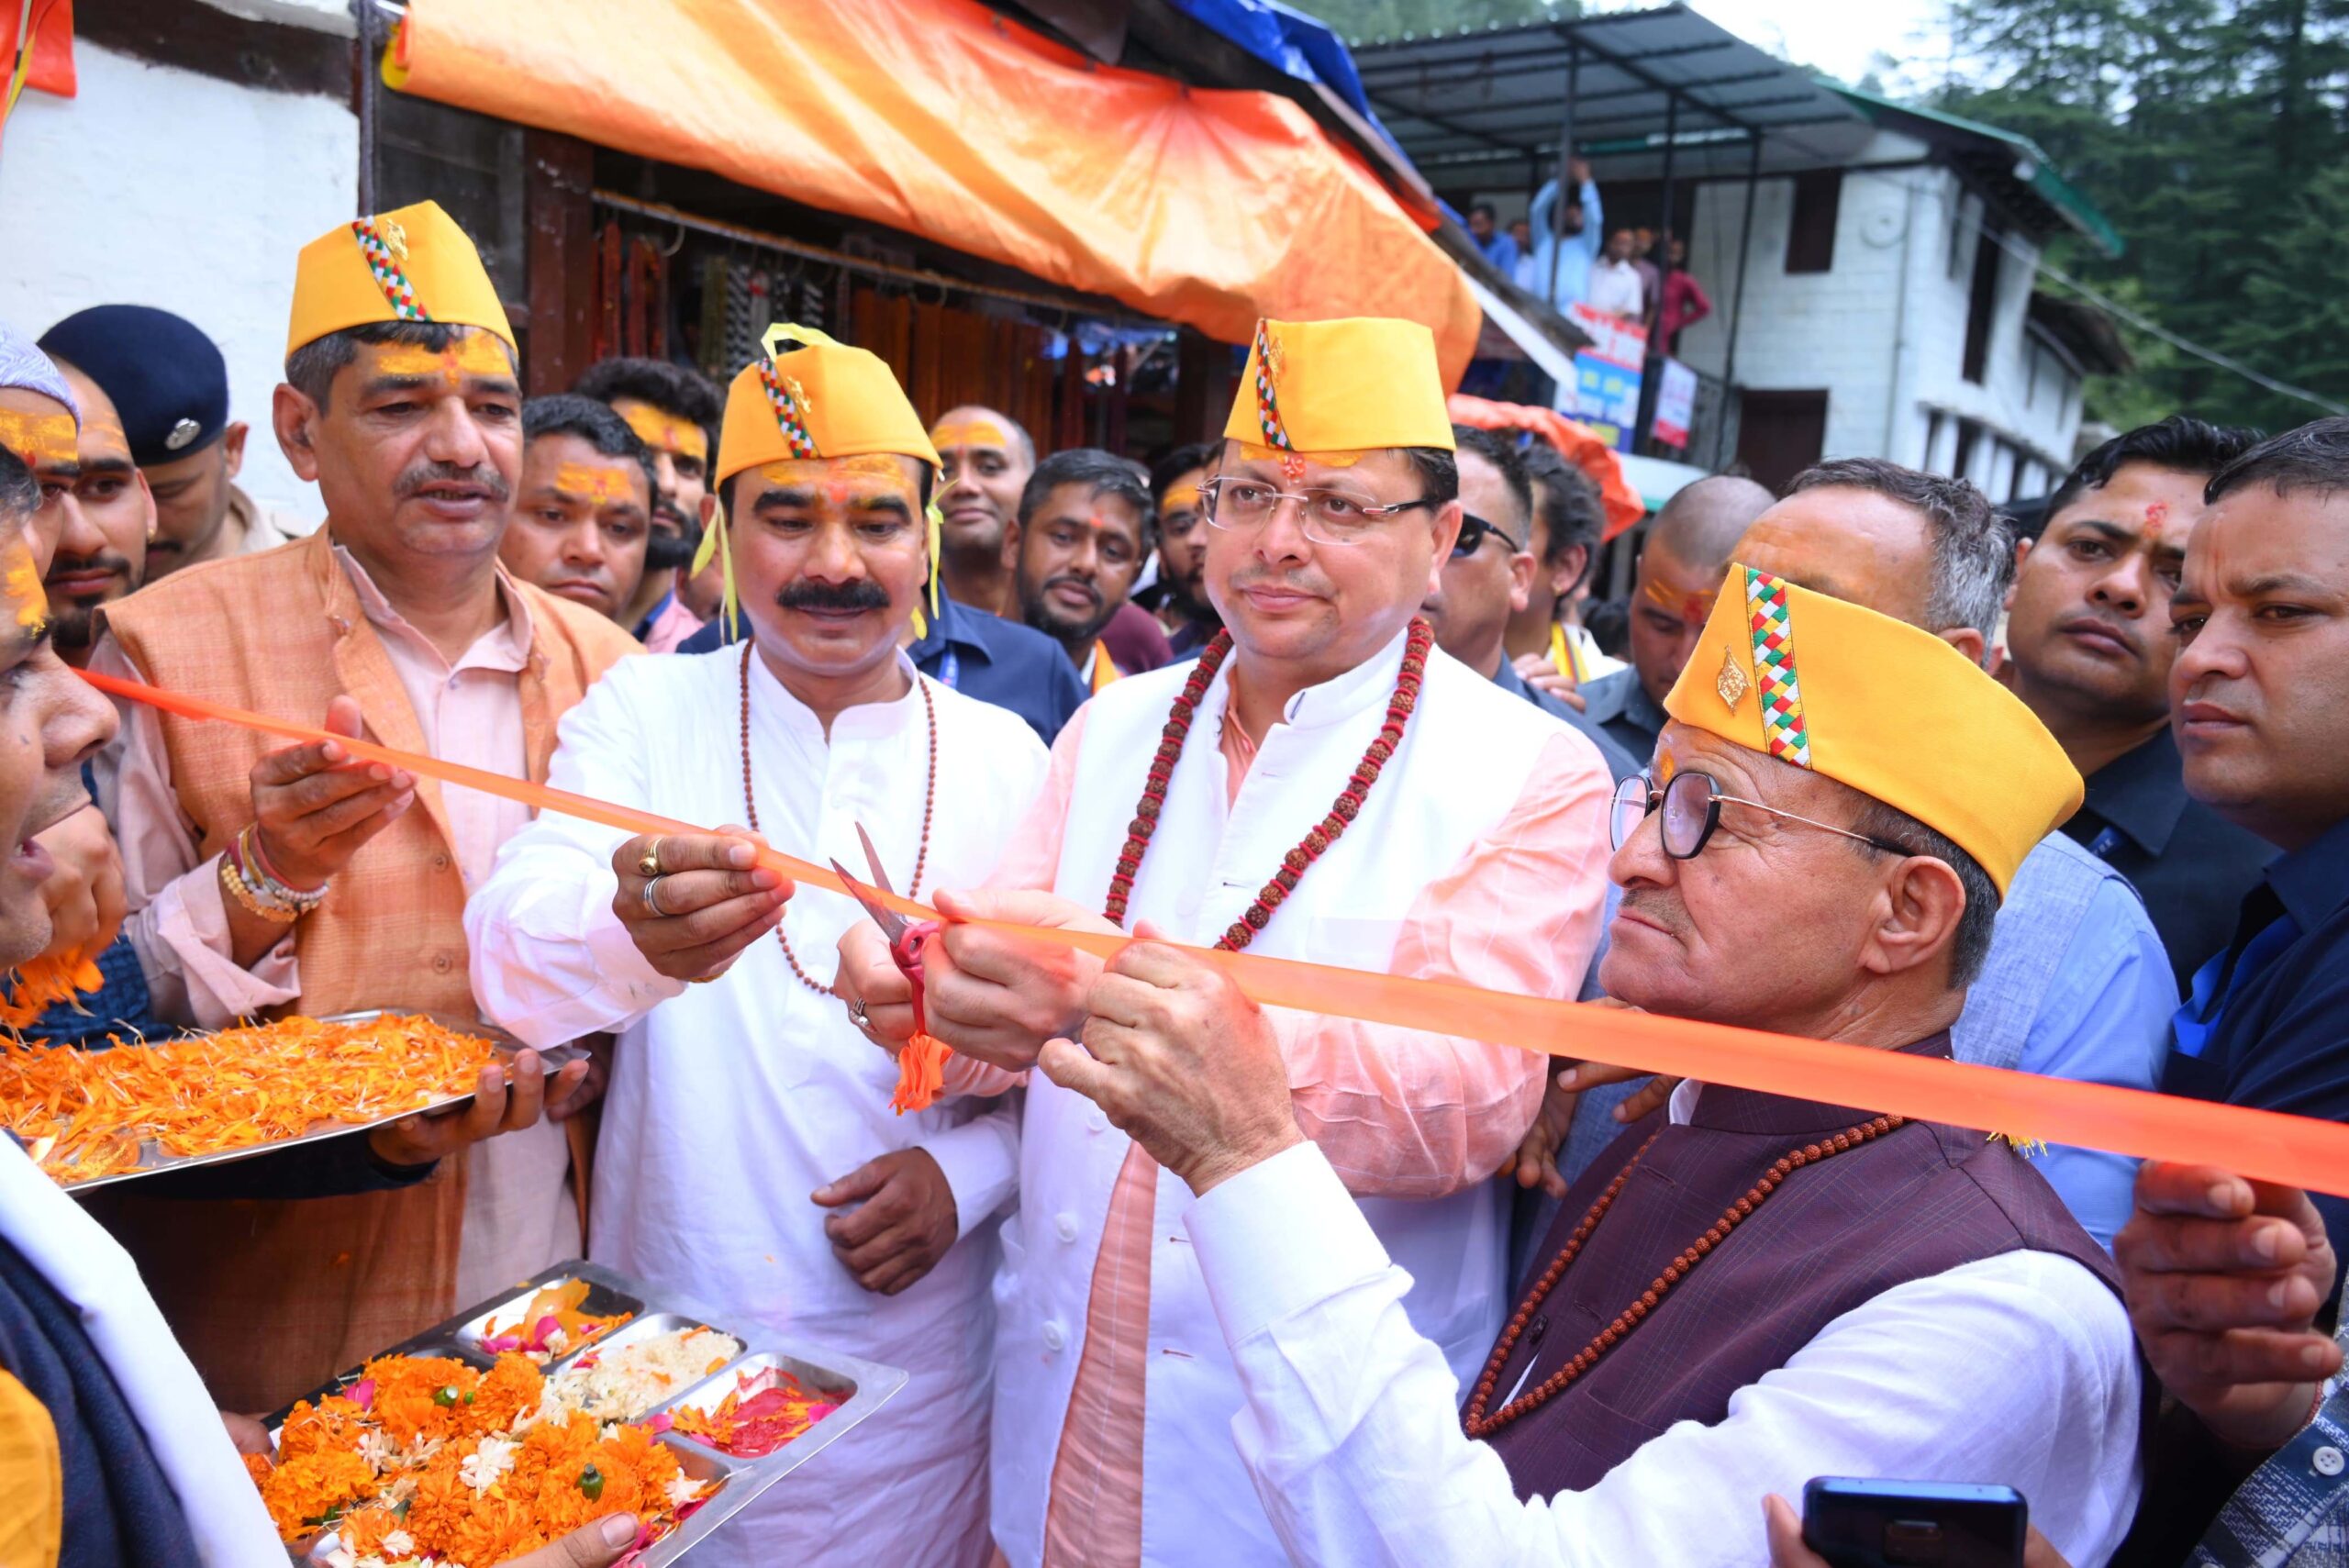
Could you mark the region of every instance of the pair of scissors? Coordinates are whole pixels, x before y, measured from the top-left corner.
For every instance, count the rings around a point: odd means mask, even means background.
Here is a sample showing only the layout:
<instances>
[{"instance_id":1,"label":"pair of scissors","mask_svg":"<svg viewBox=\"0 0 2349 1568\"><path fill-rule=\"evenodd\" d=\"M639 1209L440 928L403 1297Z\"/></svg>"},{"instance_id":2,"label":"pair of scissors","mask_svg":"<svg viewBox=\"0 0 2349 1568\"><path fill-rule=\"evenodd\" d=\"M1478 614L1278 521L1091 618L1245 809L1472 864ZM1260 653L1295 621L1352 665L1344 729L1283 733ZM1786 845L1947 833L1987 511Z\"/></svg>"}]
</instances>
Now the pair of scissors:
<instances>
[{"instance_id":1,"label":"pair of scissors","mask_svg":"<svg viewBox=\"0 0 2349 1568\"><path fill-rule=\"evenodd\" d=\"M923 995L922 947L930 937L942 928L942 922L932 920L913 921L883 904L865 884L834 859L829 863L846 889L858 902L887 940L891 957L909 983L916 1038L928 1035ZM867 858L871 882L884 894L895 893L868 832L859 823L856 829Z\"/></svg>"}]
</instances>

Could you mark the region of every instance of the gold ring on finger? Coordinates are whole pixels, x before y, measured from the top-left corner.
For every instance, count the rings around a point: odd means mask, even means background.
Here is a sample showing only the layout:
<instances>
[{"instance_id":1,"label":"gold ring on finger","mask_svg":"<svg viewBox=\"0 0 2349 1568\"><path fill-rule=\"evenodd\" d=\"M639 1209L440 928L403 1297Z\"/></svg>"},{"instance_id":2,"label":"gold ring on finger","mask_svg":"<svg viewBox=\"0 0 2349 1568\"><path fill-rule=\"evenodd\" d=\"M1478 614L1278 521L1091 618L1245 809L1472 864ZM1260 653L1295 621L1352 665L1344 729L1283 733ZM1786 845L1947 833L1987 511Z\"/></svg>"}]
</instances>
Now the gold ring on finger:
<instances>
[{"instance_id":1,"label":"gold ring on finger","mask_svg":"<svg viewBox=\"0 0 2349 1568\"><path fill-rule=\"evenodd\" d=\"M649 915L656 918L667 918L667 913L660 905L657 890L660 884L664 878L664 873L652 875L643 885L640 895L641 903Z\"/></svg>"},{"instance_id":2,"label":"gold ring on finger","mask_svg":"<svg viewBox=\"0 0 2349 1568\"><path fill-rule=\"evenodd\" d=\"M637 868L640 875L648 879L656 879L663 873L659 854L663 836L654 835L640 856Z\"/></svg>"}]
</instances>

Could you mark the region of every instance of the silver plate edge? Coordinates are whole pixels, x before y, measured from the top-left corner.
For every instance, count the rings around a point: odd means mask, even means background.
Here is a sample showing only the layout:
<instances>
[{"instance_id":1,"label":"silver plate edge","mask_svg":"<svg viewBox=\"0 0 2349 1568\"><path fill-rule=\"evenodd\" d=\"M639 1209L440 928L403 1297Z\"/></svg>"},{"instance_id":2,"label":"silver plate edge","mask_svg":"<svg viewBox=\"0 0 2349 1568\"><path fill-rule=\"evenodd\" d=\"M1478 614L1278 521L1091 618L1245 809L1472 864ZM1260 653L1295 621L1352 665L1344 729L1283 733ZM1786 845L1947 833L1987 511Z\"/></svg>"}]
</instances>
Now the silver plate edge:
<instances>
[{"instance_id":1,"label":"silver plate edge","mask_svg":"<svg viewBox=\"0 0 2349 1568\"><path fill-rule=\"evenodd\" d=\"M471 1101L475 1096L468 1092L422 1104L365 1123L322 1123L295 1137L198 1155L164 1156L160 1163L69 1184L58 1183L61 1190L71 1195L154 1175L233 1162L329 1139L369 1130L406 1117L443 1109ZM424 1016L451 1029L488 1040L508 1061L522 1042L490 1025L461 1021L457 1016L414 1009L381 1008L321 1016L319 1022L353 1022L387 1016ZM137 1048L165 1051L178 1042L201 1036L182 1036Z\"/></svg>"},{"instance_id":2,"label":"silver plate edge","mask_svg":"<svg viewBox=\"0 0 2349 1568\"><path fill-rule=\"evenodd\" d=\"M666 1568L777 1482L874 1414L910 1381L907 1371L791 1340L762 1341L727 1326L688 1294L662 1292L633 1276L583 1259L556 1264L465 1309L441 1323L376 1354L385 1356L454 1346L456 1331L478 1315L524 1291L567 1278L582 1278L640 1301L641 1313L662 1312L694 1318L743 1343L743 1353L712 1377L723 1377L744 1359L763 1352L790 1358L854 1383L857 1393L820 1422L772 1454L745 1461L678 1435L663 1434L664 1440L720 1462L730 1472L714 1498L644 1554L643 1568ZM647 1414L665 1412L711 1382L704 1378ZM263 1418L273 1438L291 1405ZM550 1363L551 1370L590 1347L583 1347ZM295 1564L315 1560L288 1551Z\"/></svg>"}]
</instances>

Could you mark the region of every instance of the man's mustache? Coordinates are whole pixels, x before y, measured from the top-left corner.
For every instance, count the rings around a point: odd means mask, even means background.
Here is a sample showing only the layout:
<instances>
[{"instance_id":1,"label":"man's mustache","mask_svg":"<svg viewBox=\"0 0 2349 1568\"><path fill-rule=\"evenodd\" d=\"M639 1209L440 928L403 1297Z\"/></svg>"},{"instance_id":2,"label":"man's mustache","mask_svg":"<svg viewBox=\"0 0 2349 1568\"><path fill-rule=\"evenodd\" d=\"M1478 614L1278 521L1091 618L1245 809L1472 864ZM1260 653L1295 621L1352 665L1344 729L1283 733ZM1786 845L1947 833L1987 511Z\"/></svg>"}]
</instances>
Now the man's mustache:
<instances>
[{"instance_id":1,"label":"man's mustache","mask_svg":"<svg viewBox=\"0 0 2349 1568\"><path fill-rule=\"evenodd\" d=\"M119 555L105 552L88 556L69 555L61 551L54 556L50 567L50 576L83 572L102 571L128 574L130 569L127 559Z\"/></svg>"},{"instance_id":2,"label":"man's mustache","mask_svg":"<svg viewBox=\"0 0 2349 1568\"><path fill-rule=\"evenodd\" d=\"M1625 891L1619 906L1624 911L1635 911L1642 917L1676 936L1687 934L1687 923L1685 910L1668 892L1659 888L1637 888Z\"/></svg>"},{"instance_id":3,"label":"man's mustache","mask_svg":"<svg viewBox=\"0 0 2349 1568\"><path fill-rule=\"evenodd\" d=\"M467 468L443 462L426 462L405 471L395 483L395 496L398 499L413 498L429 485L446 484L476 485L487 491L492 498L502 504L510 500L510 487L502 474L493 466L485 464Z\"/></svg>"},{"instance_id":4,"label":"man's mustache","mask_svg":"<svg viewBox=\"0 0 2349 1568\"><path fill-rule=\"evenodd\" d=\"M890 595L881 585L868 579L835 584L802 578L785 584L776 595L776 605L786 609L842 611L885 610L891 606Z\"/></svg>"},{"instance_id":5,"label":"man's mustache","mask_svg":"<svg viewBox=\"0 0 2349 1568\"><path fill-rule=\"evenodd\" d=\"M1103 597L1097 586L1089 580L1071 574L1062 574L1048 578L1043 585L1044 592L1048 593L1056 588L1065 586L1075 588L1085 594L1093 605L1097 607L1103 603Z\"/></svg>"}]
</instances>

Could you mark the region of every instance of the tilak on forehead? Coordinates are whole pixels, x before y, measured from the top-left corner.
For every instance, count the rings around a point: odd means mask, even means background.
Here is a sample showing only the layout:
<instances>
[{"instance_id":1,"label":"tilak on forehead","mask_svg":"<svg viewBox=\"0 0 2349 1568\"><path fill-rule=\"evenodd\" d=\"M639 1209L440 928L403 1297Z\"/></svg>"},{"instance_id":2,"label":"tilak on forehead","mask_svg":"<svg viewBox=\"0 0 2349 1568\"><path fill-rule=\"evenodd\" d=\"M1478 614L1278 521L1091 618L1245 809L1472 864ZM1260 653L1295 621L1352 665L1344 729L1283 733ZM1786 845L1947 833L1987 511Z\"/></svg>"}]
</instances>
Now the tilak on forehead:
<instances>
[{"instance_id":1,"label":"tilak on forehead","mask_svg":"<svg viewBox=\"0 0 2349 1568\"><path fill-rule=\"evenodd\" d=\"M35 471L78 462L78 432L74 417L69 414L38 414L0 408L0 448L6 448Z\"/></svg>"},{"instance_id":2,"label":"tilak on forehead","mask_svg":"<svg viewBox=\"0 0 2349 1568\"><path fill-rule=\"evenodd\" d=\"M617 398L612 406L640 439L654 450L706 462L708 450L707 435L696 423L677 417L639 399Z\"/></svg>"},{"instance_id":3,"label":"tilak on forehead","mask_svg":"<svg viewBox=\"0 0 2349 1568\"><path fill-rule=\"evenodd\" d=\"M1241 444L1243 455L1253 462L1277 457L1291 481L1303 477L1307 460L1324 466L1351 466L1369 451L1405 447L1455 449L1432 334L1423 324L1389 318L1362 317L1310 322L1259 320L1224 436Z\"/></svg>"},{"instance_id":4,"label":"tilak on forehead","mask_svg":"<svg viewBox=\"0 0 2349 1568\"><path fill-rule=\"evenodd\" d=\"M2003 894L2030 849L2078 807L2082 782L2059 745L2027 707L1953 646L1919 628L1742 565L1732 565L1692 657L1664 704L1672 720L1781 762L1834 779L1936 829L1976 860Z\"/></svg>"},{"instance_id":5,"label":"tilak on forehead","mask_svg":"<svg viewBox=\"0 0 2349 1568\"><path fill-rule=\"evenodd\" d=\"M735 474L771 465L822 464L828 480L847 487L880 471L865 459L913 458L934 473L940 465L939 454L887 364L868 350L841 344L813 328L777 324L764 334L764 356L739 373L729 386L719 444L721 461L714 478L720 494ZM725 603L729 620L738 602L725 543L726 521L722 504L693 564L697 573L716 556L726 561ZM928 511L931 610L936 611L939 520L934 506ZM927 627L917 610L917 634ZM812 476L815 468L785 471ZM894 461L887 467L904 483Z\"/></svg>"},{"instance_id":6,"label":"tilak on forehead","mask_svg":"<svg viewBox=\"0 0 2349 1568\"><path fill-rule=\"evenodd\" d=\"M511 379L516 369L491 338L476 333L466 333L438 351L419 345L390 344L378 349L374 361L375 369L390 377L440 378L452 390L460 388L467 378Z\"/></svg>"},{"instance_id":7,"label":"tilak on forehead","mask_svg":"<svg viewBox=\"0 0 2349 1568\"><path fill-rule=\"evenodd\" d=\"M34 469L72 464L78 460L76 439L78 403L54 362L30 340L0 323L0 389L16 389L39 395L62 406L63 412L47 413L0 409L0 444Z\"/></svg>"},{"instance_id":8,"label":"tilak on forehead","mask_svg":"<svg viewBox=\"0 0 2349 1568\"><path fill-rule=\"evenodd\" d=\"M416 322L482 328L516 349L514 332L473 241L436 203L429 201L339 225L305 247L298 257L286 353L335 332L378 323ZM512 374L512 365L488 343L468 339L454 346L455 359L403 347L418 367L394 373Z\"/></svg>"},{"instance_id":9,"label":"tilak on forehead","mask_svg":"<svg viewBox=\"0 0 2349 1568\"><path fill-rule=\"evenodd\" d=\"M1718 594L1691 592L1676 595L1661 583L1651 581L1642 588L1642 596L1667 612L1677 615L1691 626L1701 626L1711 615Z\"/></svg>"},{"instance_id":10,"label":"tilak on forehead","mask_svg":"<svg viewBox=\"0 0 2349 1568\"><path fill-rule=\"evenodd\" d=\"M45 626L49 619L42 577L36 564L28 537L22 529L0 540L0 599L5 599L6 614L17 628L35 632Z\"/></svg>"},{"instance_id":11,"label":"tilak on forehead","mask_svg":"<svg viewBox=\"0 0 2349 1568\"><path fill-rule=\"evenodd\" d=\"M640 468L591 465L568 462L559 464L552 487L562 498L584 500L597 506L635 501L635 487L643 475Z\"/></svg>"},{"instance_id":12,"label":"tilak on forehead","mask_svg":"<svg viewBox=\"0 0 2349 1568\"><path fill-rule=\"evenodd\" d=\"M933 447L941 452L959 447L992 447L1009 452L1014 444L1008 432L995 421L984 419L969 419L961 421L942 422L930 431L930 439Z\"/></svg>"}]
</instances>

